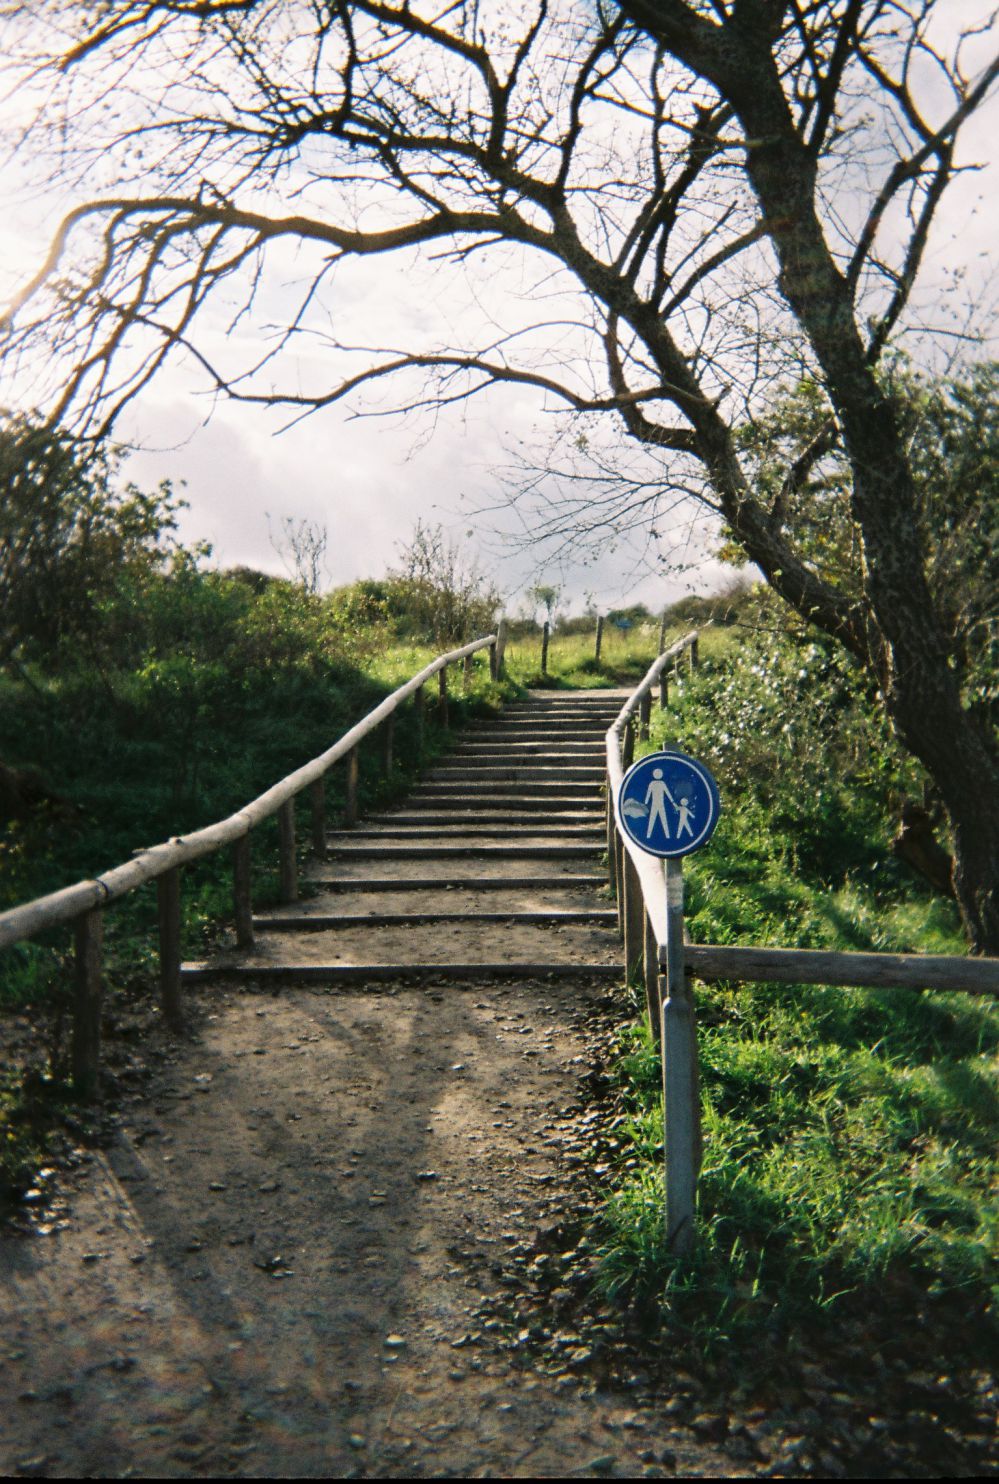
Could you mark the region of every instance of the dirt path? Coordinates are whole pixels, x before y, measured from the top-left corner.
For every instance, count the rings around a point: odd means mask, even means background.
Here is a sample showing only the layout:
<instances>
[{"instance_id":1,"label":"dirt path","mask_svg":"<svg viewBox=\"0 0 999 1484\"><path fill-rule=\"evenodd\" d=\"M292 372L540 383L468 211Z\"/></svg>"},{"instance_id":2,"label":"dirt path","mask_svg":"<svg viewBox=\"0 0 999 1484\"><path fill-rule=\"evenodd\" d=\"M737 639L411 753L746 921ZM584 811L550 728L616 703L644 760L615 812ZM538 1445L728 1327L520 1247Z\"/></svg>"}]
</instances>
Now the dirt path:
<instances>
[{"instance_id":1,"label":"dirt path","mask_svg":"<svg viewBox=\"0 0 999 1484\"><path fill-rule=\"evenodd\" d=\"M664 1399L625 1366L616 1386L594 1382L592 1346L567 1326L539 1354L529 1332L537 1312L518 1311L516 1273L565 1260L587 1187L572 1175L592 1058L613 1016L603 992L541 983L330 993L200 992L196 1032L167 1055L146 1087L126 1101L108 1149L83 1158L64 1191L66 1209L44 1212L33 1233L9 1238L2 1245L4 1361L0 1383L0 1460L6 1472L53 1476L509 1476L729 1474L734 1460L673 1423ZM550 1314L571 1294L557 1288L546 1303Z\"/></svg>"}]
</instances>

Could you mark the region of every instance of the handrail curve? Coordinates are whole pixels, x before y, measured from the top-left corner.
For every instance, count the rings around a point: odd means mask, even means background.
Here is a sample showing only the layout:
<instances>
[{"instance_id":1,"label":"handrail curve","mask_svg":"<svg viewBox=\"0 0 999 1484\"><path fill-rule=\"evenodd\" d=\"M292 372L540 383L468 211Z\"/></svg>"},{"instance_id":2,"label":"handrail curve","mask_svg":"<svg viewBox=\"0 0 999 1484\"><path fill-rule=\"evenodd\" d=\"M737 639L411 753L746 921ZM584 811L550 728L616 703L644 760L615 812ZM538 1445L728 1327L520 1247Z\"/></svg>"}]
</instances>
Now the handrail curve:
<instances>
[{"instance_id":1,"label":"handrail curve","mask_svg":"<svg viewBox=\"0 0 999 1484\"><path fill-rule=\"evenodd\" d=\"M392 693L320 755L293 771L233 814L190 834L138 850L131 860L103 872L91 880L79 882L0 913L0 949L23 940L47 928L66 923L95 908L102 907L179 866L196 860L246 836L255 825L278 812L282 806L311 784L319 782L332 765L346 756L406 700L446 666L497 644L497 634L491 634L437 658Z\"/></svg>"}]
</instances>

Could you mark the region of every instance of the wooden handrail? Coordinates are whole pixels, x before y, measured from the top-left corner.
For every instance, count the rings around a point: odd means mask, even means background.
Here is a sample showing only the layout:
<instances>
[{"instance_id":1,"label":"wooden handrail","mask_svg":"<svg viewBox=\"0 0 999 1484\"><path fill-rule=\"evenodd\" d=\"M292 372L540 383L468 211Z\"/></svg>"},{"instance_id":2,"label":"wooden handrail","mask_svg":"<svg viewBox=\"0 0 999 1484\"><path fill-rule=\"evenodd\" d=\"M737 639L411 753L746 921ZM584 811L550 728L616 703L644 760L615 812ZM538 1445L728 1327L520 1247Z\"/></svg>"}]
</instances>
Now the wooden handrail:
<instances>
[{"instance_id":1,"label":"wooden handrail","mask_svg":"<svg viewBox=\"0 0 999 1484\"><path fill-rule=\"evenodd\" d=\"M639 849L623 828L618 810L618 798L625 771L622 759L626 732L644 697L648 696L668 666L697 643L699 633L691 631L658 656L634 691L628 698L606 735L608 806L616 825L616 833L637 874L648 919L658 947L665 951L666 937L666 907L663 866L661 861Z\"/></svg>"},{"instance_id":2,"label":"wooden handrail","mask_svg":"<svg viewBox=\"0 0 999 1484\"><path fill-rule=\"evenodd\" d=\"M392 693L321 755L295 770L234 814L183 837L177 837L137 852L133 859L97 876L0 913L0 948L34 936L38 932L70 921L93 908L99 908L176 867L198 859L236 841L311 784L318 782L335 763L345 757L407 699L445 667L496 643L495 633L439 657Z\"/></svg>"},{"instance_id":3,"label":"wooden handrail","mask_svg":"<svg viewBox=\"0 0 999 1484\"><path fill-rule=\"evenodd\" d=\"M685 957L688 972L705 981L776 982L875 988L883 987L950 990L989 996L999 995L999 958L930 955L901 955L888 953L686 944Z\"/></svg>"}]
</instances>

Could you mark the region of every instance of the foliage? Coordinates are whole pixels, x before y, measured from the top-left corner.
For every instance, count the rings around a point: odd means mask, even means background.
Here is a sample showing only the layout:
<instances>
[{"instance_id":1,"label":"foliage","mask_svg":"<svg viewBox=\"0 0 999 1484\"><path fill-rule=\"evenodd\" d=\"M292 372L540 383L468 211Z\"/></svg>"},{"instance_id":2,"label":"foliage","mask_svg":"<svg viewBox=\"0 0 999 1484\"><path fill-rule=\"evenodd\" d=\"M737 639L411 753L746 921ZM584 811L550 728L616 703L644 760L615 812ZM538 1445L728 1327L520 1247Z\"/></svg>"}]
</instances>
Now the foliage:
<instances>
[{"instance_id":1,"label":"foliage","mask_svg":"<svg viewBox=\"0 0 999 1484\"><path fill-rule=\"evenodd\" d=\"M912 467L930 588L950 639L950 660L961 679L965 704L995 708L999 678L999 588L995 581L999 550L999 364L982 361L946 378L932 378L915 370L899 355L882 368L881 382L903 433ZM794 526L804 559L824 570L829 582L846 594L862 585L862 535L852 503L853 477L842 444L832 429L830 404L819 384L807 378L777 396L766 411L740 429L740 447L755 486L778 520ZM825 448L800 481L788 483L785 472L796 448L814 446L824 438ZM744 559L740 543L727 540L721 554L739 563Z\"/></svg>"},{"instance_id":2,"label":"foliage","mask_svg":"<svg viewBox=\"0 0 999 1484\"><path fill-rule=\"evenodd\" d=\"M546 620L553 628L555 621L556 612L561 595L561 588L557 585L539 583L530 588L527 594L528 603L535 608L543 608Z\"/></svg>"},{"instance_id":3,"label":"foliage","mask_svg":"<svg viewBox=\"0 0 999 1484\"><path fill-rule=\"evenodd\" d=\"M59 664L66 648L76 644L89 645L102 605L113 601L120 584L139 585L161 570L175 548L173 535L182 502L174 498L168 482L151 496L128 484L122 492L115 487L121 456L105 445L85 445L21 416L7 419L0 428L0 657L0 666L44 656L47 666Z\"/></svg>"},{"instance_id":4,"label":"foliage","mask_svg":"<svg viewBox=\"0 0 999 1484\"><path fill-rule=\"evenodd\" d=\"M441 525L429 526L418 518L409 542L401 548L402 566L374 589L383 595L399 636L431 641L441 648L453 648L493 630L502 599L499 593L482 572L476 561L465 554L460 543L447 537Z\"/></svg>"},{"instance_id":5,"label":"foliage","mask_svg":"<svg viewBox=\"0 0 999 1484\"><path fill-rule=\"evenodd\" d=\"M690 1260L673 1260L662 1244L662 1119L659 1056L645 1024L625 1032L616 1073L624 1130L615 1189L600 1223L601 1283L637 1308L671 1346L686 1338L728 1359L771 1345L781 1353L788 1330L852 1318L921 1327L941 1304L961 1325L980 1326L992 1303L999 1232L992 1198L999 1111L995 1090L999 1037L992 1008L965 995L721 983L696 987L705 1160L700 1184L699 1247ZM737 646L704 647L700 669L672 687L670 711L655 718L649 746L678 745L708 762L720 782L724 810L710 846L687 861L687 922L693 940L898 952L961 952L959 925L952 902L931 895L888 851L889 820L900 798L922 784L916 767L893 743L880 710L838 648L816 633L782 634L762 626Z\"/></svg>"}]
</instances>

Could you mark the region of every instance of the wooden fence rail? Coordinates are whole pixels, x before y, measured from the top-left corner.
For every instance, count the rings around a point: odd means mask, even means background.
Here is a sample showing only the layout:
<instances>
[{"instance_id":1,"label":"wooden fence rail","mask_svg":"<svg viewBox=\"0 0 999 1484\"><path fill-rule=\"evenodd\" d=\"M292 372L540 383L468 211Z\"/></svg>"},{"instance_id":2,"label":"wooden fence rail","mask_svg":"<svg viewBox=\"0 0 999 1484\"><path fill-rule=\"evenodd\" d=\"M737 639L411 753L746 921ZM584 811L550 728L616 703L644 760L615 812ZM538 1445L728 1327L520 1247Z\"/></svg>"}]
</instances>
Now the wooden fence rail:
<instances>
[{"instance_id":1,"label":"wooden fence rail","mask_svg":"<svg viewBox=\"0 0 999 1484\"><path fill-rule=\"evenodd\" d=\"M651 1028L660 1042L663 1080L666 1181L666 1241L674 1251L683 1251L693 1242L700 1141L695 1012L690 979L950 990L999 996L999 959L703 945L685 941L682 866L680 859L663 862L639 849L622 828L617 802L624 774L633 757L635 739L648 737L653 691L658 686L660 706L665 709L668 701L667 671L686 651L692 671L698 663L698 634L692 631L658 656L606 734L606 806L608 877L617 900L626 975L642 974Z\"/></svg>"},{"instance_id":2,"label":"wooden fence rail","mask_svg":"<svg viewBox=\"0 0 999 1484\"><path fill-rule=\"evenodd\" d=\"M502 672L503 625L499 634L489 635L439 657L393 692L322 754L295 770L230 817L187 835L138 851L131 860L97 876L0 913L0 949L28 939L42 931L70 922L75 923L76 981L72 1062L75 1083L85 1095L95 1094L99 1074L102 912L110 903L152 880L158 883L161 994L165 1016L175 1023L180 1015L180 867L230 845L233 853L233 889L237 942L244 948L253 944L249 832L269 816L278 815L280 896L284 902L297 898L294 799L306 788L311 791L313 843L325 849L325 775L334 764L347 758L345 823L356 824L359 746L383 724L385 769L391 768L394 715L403 702L414 695L421 727L425 700L423 686L437 674L439 678L439 718L448 725L447 667L488 648L493 679Z\"/></svg>"}]
</instances>

